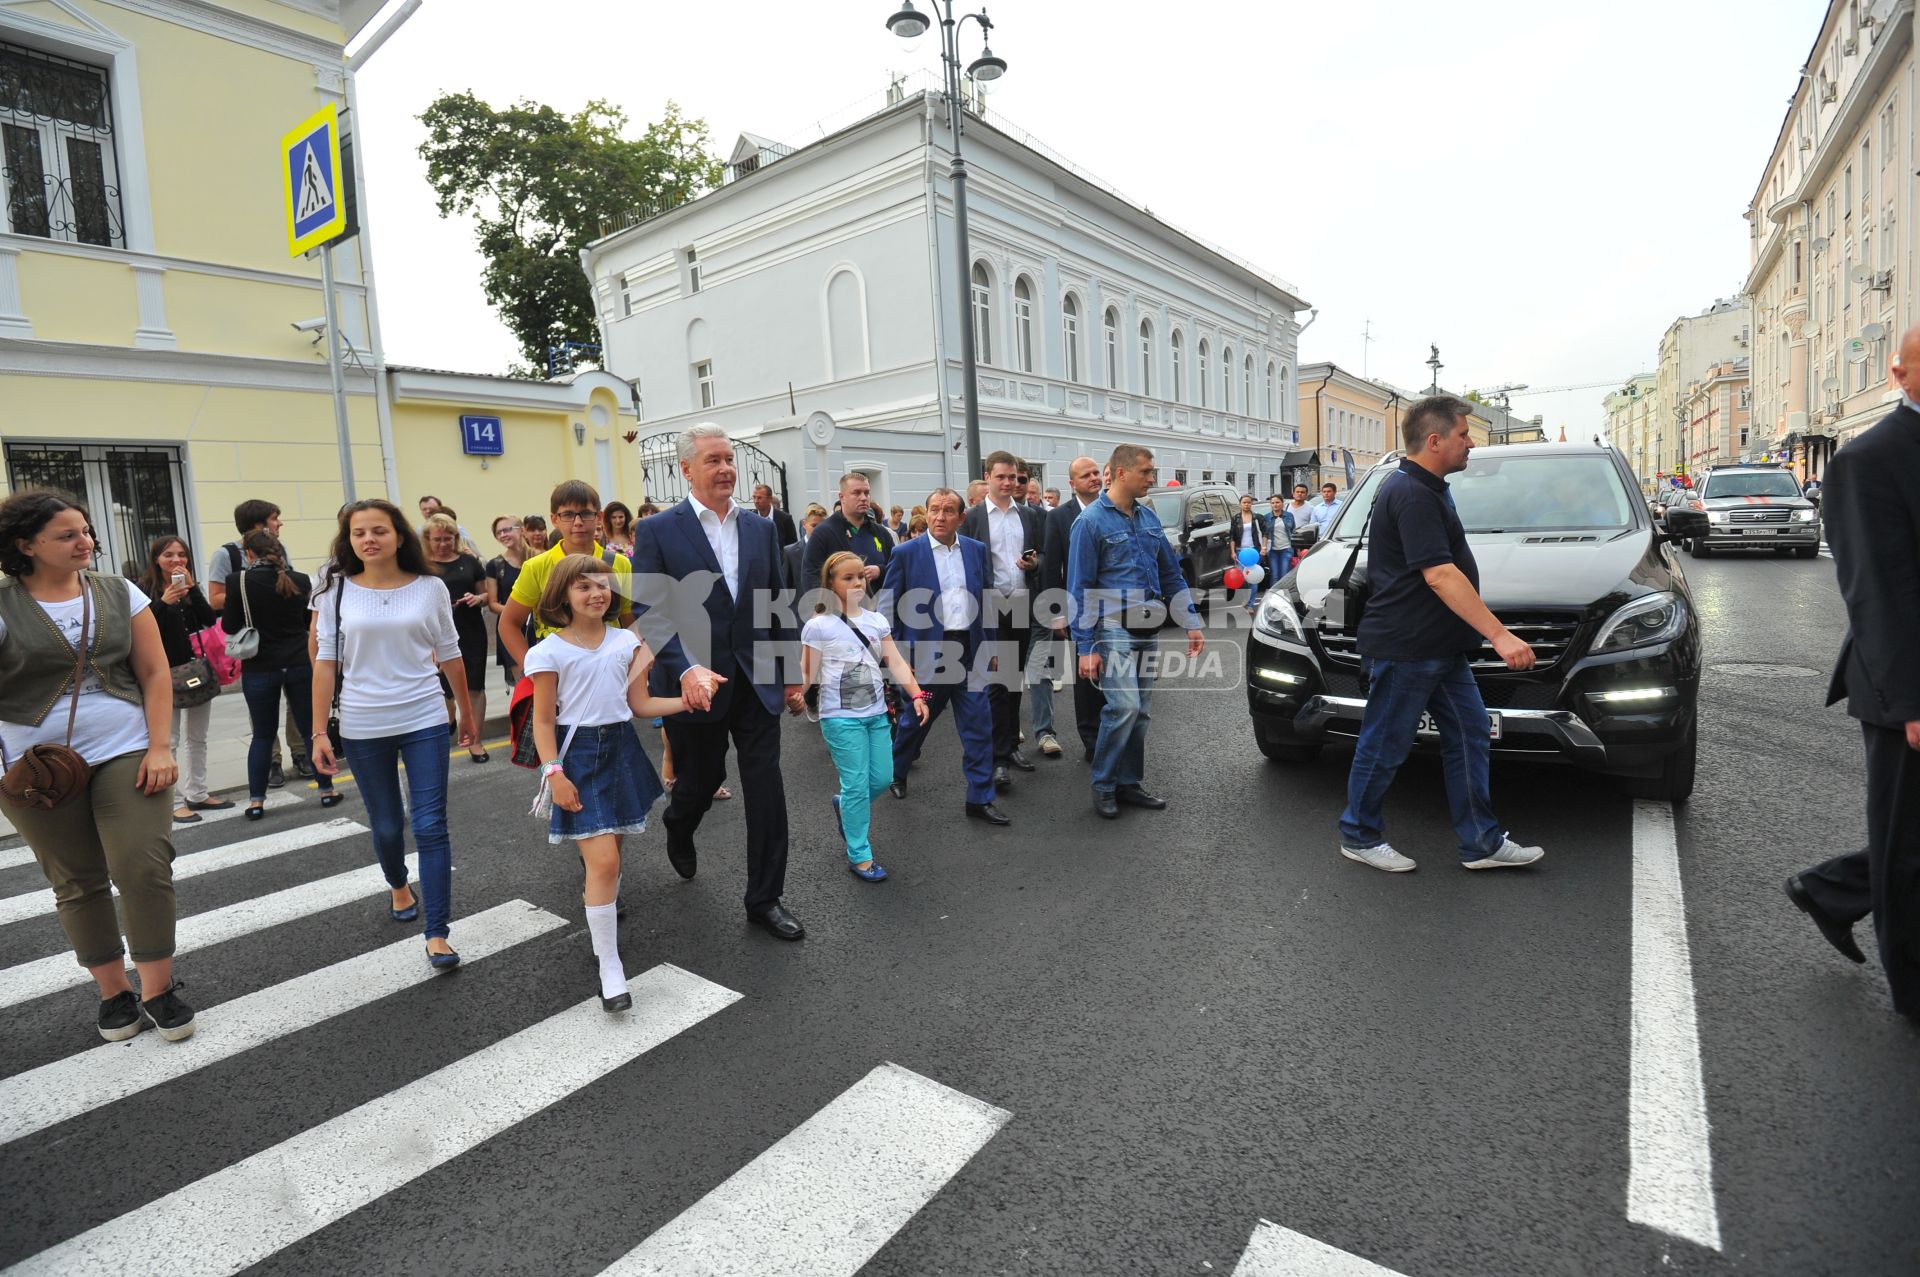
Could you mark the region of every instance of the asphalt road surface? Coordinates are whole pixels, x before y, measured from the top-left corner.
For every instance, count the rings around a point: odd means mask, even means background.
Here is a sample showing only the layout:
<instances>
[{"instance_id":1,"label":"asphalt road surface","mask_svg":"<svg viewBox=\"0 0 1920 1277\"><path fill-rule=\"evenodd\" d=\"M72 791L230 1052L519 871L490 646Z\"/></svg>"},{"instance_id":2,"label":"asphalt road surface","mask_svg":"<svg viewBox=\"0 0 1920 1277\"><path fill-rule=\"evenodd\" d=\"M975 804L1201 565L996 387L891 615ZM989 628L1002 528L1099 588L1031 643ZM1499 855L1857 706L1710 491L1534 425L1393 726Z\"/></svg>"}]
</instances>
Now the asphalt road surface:
<instances>
[{"instance_id":1,"label":"asphalt road surface","mask_svg":"<svg viewBox=\"0 0 1920 1277\"><path fill-rule=\"evenodd\" d=\"M787 897L810 936L790 946L744 926L740 804L719 804L702 832L699 877L674 876L657 827L628 846L623 944L637 1010L617 1020L600 1012L574 857L524 816L533 780L504 762L453 765L457 973L429 979L416 930L389 922L357 800L323 813L308 793L257 824L224 819L179 834L180 972L202 1021L194 1040L101 1045L36 868L0 846L0 1263L28 1272L498 1273L1241 1274L1902 1274L1920 1267L1920 1032L1891 1014L1878 967L1845 964L1783 898L1787 873L1863 839L1861 744L1853 722L1820 704L1843 622L1831 561L1720 557L1688 563L1709 636L1700 787L1684 809L1630 802L1611 783L1554 767L1497 767L1494 796L1511 831L1549 852L1536 870L1459 872L1435 767L1412 762L1388 802L1392 838L1421 871L1382 875L1336 855L1345 756L1293 768L1263 761L1247 727L1235 634L1218 669L1165 687L1155 705L1147 780L1173 807L1098 821L1077 752L1023 777L1003 799L1011 829L964 821L954 732L938 727L905 802L880 798L875 829L888 883L854 880L832 835L831 769L814 726L783 726L793 848Z\"/></svg>"}]
</instances>

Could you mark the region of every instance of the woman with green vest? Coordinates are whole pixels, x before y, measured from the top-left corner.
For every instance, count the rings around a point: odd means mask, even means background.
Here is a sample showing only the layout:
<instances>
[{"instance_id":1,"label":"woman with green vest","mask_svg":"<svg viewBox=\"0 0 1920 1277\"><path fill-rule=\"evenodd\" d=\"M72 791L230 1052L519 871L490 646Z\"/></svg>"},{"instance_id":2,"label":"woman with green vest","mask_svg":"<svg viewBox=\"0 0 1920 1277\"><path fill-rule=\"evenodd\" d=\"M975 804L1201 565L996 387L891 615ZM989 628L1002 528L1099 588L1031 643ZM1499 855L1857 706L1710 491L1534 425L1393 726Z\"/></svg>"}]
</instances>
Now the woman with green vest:
<instances>
[{"instance_id":1,"label":"woman with green vest","mask_svg":"<svg viewBox=\"0 0 1920 1277\"><path fill-rule=\"evenodd\" d=\"M95 545L85 509L47 490L27 490L0 502L0 747L0 764L10 769L35 745L67 745L90 766L82 789L56 806L8 800L5 814L26 841L55 894L58 917L79 961L100 988L99 1033L110 1042L130 1038L151 1022L169 1042L184 1039L194 1031L194 1011L179 998L173 967L176 913L172 874L170 789L179 773L170 745L172 690L167 656L147 596L131 581L90 570ZM128 948L138 973L141 995L136 997L124 968ZM125 925L125 949L113 897L117 889ZM21 790L10 775L8 794Z\"/></svg>"}]
</instances>

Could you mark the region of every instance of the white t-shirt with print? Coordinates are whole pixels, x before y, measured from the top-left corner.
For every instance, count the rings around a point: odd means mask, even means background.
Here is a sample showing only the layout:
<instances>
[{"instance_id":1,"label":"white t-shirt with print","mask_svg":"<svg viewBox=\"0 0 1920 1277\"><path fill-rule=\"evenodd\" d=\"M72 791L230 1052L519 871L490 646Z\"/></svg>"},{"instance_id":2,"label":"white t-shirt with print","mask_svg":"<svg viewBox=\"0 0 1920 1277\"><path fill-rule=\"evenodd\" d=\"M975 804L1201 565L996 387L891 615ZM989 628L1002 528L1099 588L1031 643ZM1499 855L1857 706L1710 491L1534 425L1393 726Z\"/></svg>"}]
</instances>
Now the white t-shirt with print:
<instances>
[{"instance_id":1,"label":"white t-shirt with print","mask_svg":"<svg viewBox=\"0 0 1920 1277\"><path fill-rule=\"evenodd\" d=\"M801 632L801 644L820 653L818 705L820 718L862 718L885 712L879 654L891 628L879 613L864 609L849 618L832 612L820 614L807 621ZM865 644L850 630L850 624L866 637Z\"/></svg>"},{"instance_id":2,"label":"white t-shirt with print","mask_svg":"<svg viewBox=\"0 0 1920 1277\"><path fill-rule=\"evenodd\" d=\"M630 630L608 627L598 648L586 649L569 641L556 631L529 648L524 665L524 674L553 673L557 675L556 723L563 726L598 726L628 722L633 715L628 700L629 674L641 640Z\"/></svg>"},{"instance_id":3,"label":"white t-shirt with print","mask_svg":"<svg viewBox=\"0 0 1920 1277\"><path fill-rule=\"evenodd\" d=\"M91 765L98 765L127 753L145 752L149 745L144 706L107 694L90 668L83 676L71 745ZM18 759L29 746L44 743L65 744L71 689L52 706L37 727L0 720L0 739L8 762ZM38 603L70 645L90 641L99 619L96 613L82 636L83 599L77 596L68 602ZM149 607L150 599L130 580L120 579L128 592L130 619ZM0 643L7 641L7 625L0 619ZM102 588L111 588L111 581L102 580Z\"/></svg>"}]
</instances>

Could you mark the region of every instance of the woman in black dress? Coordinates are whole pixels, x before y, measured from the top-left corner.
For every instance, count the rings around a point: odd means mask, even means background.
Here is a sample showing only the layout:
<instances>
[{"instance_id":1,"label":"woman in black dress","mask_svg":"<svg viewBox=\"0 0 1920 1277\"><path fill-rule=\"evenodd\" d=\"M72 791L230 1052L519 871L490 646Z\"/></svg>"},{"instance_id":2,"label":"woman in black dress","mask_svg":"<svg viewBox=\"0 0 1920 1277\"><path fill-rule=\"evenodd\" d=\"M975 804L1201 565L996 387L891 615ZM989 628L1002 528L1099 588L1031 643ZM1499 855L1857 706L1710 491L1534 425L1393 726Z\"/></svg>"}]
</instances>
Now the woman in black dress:
<instances>
[{"instance_id":1,"label":"woman in black dress","mask_svg":"<svg viewBox=\"0 0 1920 1277\"><path fill-rule=\"evenodd\" d=\"M151 601L150 611L157 623L169 666L185 665L200 654L191 636L217 624L219 620L193 576L190 553L183 537L169 535L156 538L149 548L146 569L138 583ZM207 736L213 701L191 707L174 709L173 730L180 767L173 818L176 823L195 823L202 819L198 812L232 807L232 801L213 797L207 789Z\"/></svg>"},{"instance_id":2,"label":"woman in black dress","mask_svg":"<svg viewBox=\"0 0 1920 1277\"><path fill-rule=\"evenodd\" d=\"M422 531L428 559L449 592L468 688L474 709L475 736L468 748L473 763L488 762L489 755L481 739L485 717L485 695L487 659L486 604L486 570L476 556L460 551L458 525L442 512L428 518ZM442 674L442 689L447 701L450 723L454 718L454 697Z\"/></svg>"},{"instance_id":3,"label":"woman in black dress","mask_svg":"<svg viewBox=\"0 0 1920 1277\"><path fill-rule=\"evenodd\" d=\"M485 569L487 584L487 608L495 617L497 625L511 594L527 555L523 540L520 520L508 514L495 517L491 532L503 551L486 562ZM503 669L509 696L520 678L520 671L506 645L500 641L496 632L496 660ZM529 645L534 641L530 625L526 635Z\"/></svg>"}]
</instances>

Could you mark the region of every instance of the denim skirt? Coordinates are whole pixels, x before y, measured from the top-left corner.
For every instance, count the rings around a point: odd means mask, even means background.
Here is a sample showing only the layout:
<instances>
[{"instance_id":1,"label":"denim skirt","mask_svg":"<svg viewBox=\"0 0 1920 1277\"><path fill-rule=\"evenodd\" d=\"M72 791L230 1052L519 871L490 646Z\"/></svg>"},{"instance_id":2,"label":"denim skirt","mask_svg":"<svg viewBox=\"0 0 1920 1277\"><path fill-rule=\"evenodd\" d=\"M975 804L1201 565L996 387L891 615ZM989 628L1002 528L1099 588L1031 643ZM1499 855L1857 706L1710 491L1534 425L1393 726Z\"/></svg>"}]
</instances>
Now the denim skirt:
<instances>
[{"instance_id":1,"label":"denim skirt","mask_svg":"<svg viewBox=\"0 0 1920 1277\"><path fill-rule=\"evenodd\" d=\"M645 830L651 808L664 794L662 783L640 744L631 722L593 726L579 726L563 756L564 773L577 789L582 806L578 812L568 812L556 804L550 816L549 842L555 844L606 834L637 834ZM558 724L557 730L563 742L570 728Z\"/></svg>"}]
</instances>

